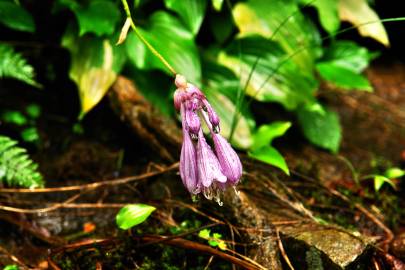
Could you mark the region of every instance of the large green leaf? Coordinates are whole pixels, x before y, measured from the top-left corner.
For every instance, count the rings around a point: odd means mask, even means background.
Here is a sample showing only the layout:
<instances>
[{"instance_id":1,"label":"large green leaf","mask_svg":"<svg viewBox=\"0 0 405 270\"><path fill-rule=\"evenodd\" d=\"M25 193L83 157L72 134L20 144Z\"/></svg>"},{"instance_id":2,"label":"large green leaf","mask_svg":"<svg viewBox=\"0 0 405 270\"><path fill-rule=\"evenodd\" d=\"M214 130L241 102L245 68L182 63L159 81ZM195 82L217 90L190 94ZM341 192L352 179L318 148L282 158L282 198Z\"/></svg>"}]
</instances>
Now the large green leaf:
<instances>
[{"instance_id":1,"label":"large green leaf","mask_svg":"<svg viewBox=\"0 0 405 270\"><path fill-rule=\"evenodd\" d=\"M390 45L389 41L388 36L385 29L376 12L372 9L370 7L367 0L339 0L339 15L341 20L350 22L351 23L358 28L358 30L361 35L373 38L386 46Z\"/></svg>"},{"instance_id":2,"label":"large green leaf","mask_svg":"<svg viewBox=\"0 0 405 270\"><path fill-rule=\"evenodd\" d=\"M333 34L338 30L340 25L340 21L338 11L338 0L301 0L302 3L307 5L311 5L315 7L317 9L319 17L320 22L322 26L329 34Z\"/></svg>"},{"instance_id":3,"label":"large green leaf","mask_svg":"<svg viewBox=\"0 0 405 270\"><path fill-rule=\"evenodd\" d=\"M235 146L241 149L245 149L249 148L252 142L252 130L255 124L253 119L245 106L237 111L236 104L236 98L239 85L239 81L232 71L223 66L209 62L205 62L203 76L205 84L203 89L208 99L218 114L221 120L221 133L224 137L229 138L232 129L233 121L236 120L236 124L232 138L231 143ZM235 120L235 114L239 111L237 118Z\"/></svg>"},{"instance_id":4,"label":"large green leaf","mask_svg":"<svg viewBox=\"0 0 405 270\"><path fill-rule=\"evenodd\" d=\"M283 157L275 148L269 145L267 145L249 152L247 153L253 158L269 164L281 169L282 170L288 175L289 175L289 170L284 158Z\"/></svg>"},{"instance_id":5,"label":"large green leaf","mask_svg":"<svg viewBox=\"0 0 405 270\"><path fill-rule=\"evenodd\" d=\"M303 73L311 74L312 72L314 61L320 54L320 46L321 42L318 32L312 23L303 16L299 10L298 1L292 0L249 0L249 1L237 4L233 10L235 21L240 31L243 36L254 34L259 34L267 38L271 37L280 44L283 49L290 55L295 55L292 59L302 70ZM297 53L298 49L301 52Z\"/></svg>"},{"instance_id":6,"label":"large green leaf","mask_svg":"<svg viewBox=\"0 0 405 270\"><path fill-rule=\"evenodd\" d=\"M199 30L204 17L205 12L206 8L207 2L206 0L164 0L166 7L176 12L181 18L193 35L197 34Z\"/></svg>"},{"instance_id":7,"label":"large green leaf","mask_svg":"<svg viewBox=\"0 0 405 270\"><path fill-rule=\"evenodd\" d=\"M201 66L197 48L194 42L192 33L183 26L177 18L165 12L160 11L153 14L149 20L145 28L139 28L139 30L146 40L152 44L156 49L175 69L179 73L185 76L187 80L195 84L200 85L201 79ZM146 70L159 69L168 72L167 68L163 65L157 57L152 54L133 32L127 35L126 45L127 53L131 61L137 68Z\"/></svg>"},{"instance_id":8,"label":"large green leaf","mask_svg":"<svg viewBox=\"0 0 405 270\"><path fill-rule=\"evenodd\" d=\"M30 13L29 13L23 8L20 5L16 4L16 1L10 0L0 0L0 23L1 23L13 29L21 31L31 32L35 32L35 26L34 21Z\"/></svg>"},{"instance_id":9,"label":"large green leaf","mask_svg":"<svg viewBox=\"0 0 405 270\"><path fill-rule=\"evenodd\" d=\"M73 11L78 21L79 25L79 31L80 35L84 35L84 34L89 32L94 33L99 36L106 35L110 35L114 33L115 27L120 19L120 13L118 5L115 2L107 0L91 0L86 3L82 3L78 1L74 0L60 0L57 4L67 7Z\"/></svg>"},{"instance_id":10,"label":"large green leaf","mask_svg":"<svg viewBox=\"0 0 405 270\"><path fill-rule=\"evenodd\" d=\"M88 36L78 37L71 27L65 34L62 41L62 46L68 49L71 55L71 64L69 72L70 78L77 84L79 91L79 95L81 102L81 117L93 108L102 98L115 80L117 75L121 69L123 64L122 49L113 45L116 38L112 41L108 39L99 38L92 36Z\"/></svg>"},{"instance_id":11,"label":"large green leaf","mask_svg":"<svg viewBox=\"0 0 405 270\"><path fill-rule=\"evenodd\" d=\"M27 63L26 59L23 57L21 53L16 52L12 46L5 44L0 43L0 79L4 77L12 78L19 80L36 87L42 87L35 80L35 74L34 69L31 65Z\"/></svg>"},{"instance_id":12,"label":"large green leaf","mask_svg":"<svg viewBox=\"0 0 405 270\"><path fill-rule=\"evenodd\" d=\"M116 222L119 227L120 228L124 230L130 229L132 227L144 222L156 208L152 206L143 204L130 204L120 209L120 210L116 217Z\"/></svg>"},{"instance_id":13,"label":"large green leaf","mask_svg":"<svg viewBox=\"0 0 405 270\"><path fill-rule=\"evenodd\" d=\"M239 75L243 85L247 82L252 69L255 68L250 79L246 89L246 94L260 101L271 101L281 103L286 109L293 110L301 103L312 102L314 99L313 94L317 87L317 82L313 76L303 74L298 66L290 60L276 42L264 38L259 36L252 36L235 40L224 52L220 53L218 61L232 70Z\"/></svg>"},{"instance_id":14,"label":"large green leaf","mask_svg":"<svg viewBox=\"0 0 405 270\"><path fill-rule=\"evenodd\" d=\"M341 128L338 114L326 108L322 107L322 110L319 110L319 104L315 104L312 106L301 106L297 112L298 119L304 134L307 139L312 143L323 148L330 150L335 153L338 151L341 138Z\"/></svg>"}]
</instances>

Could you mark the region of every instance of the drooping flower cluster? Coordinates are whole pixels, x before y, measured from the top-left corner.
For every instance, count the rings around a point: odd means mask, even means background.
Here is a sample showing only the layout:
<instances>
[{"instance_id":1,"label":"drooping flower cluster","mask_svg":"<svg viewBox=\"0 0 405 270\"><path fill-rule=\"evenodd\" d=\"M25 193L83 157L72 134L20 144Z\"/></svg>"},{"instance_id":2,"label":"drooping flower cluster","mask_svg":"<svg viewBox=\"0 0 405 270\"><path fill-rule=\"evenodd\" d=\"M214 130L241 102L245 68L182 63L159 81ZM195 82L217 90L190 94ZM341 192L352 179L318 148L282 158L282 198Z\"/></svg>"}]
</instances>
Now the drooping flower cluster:
<instances>
[{"instance_id":1,"label":"drooping flower cluster","mask_svg":"<svg viewBox=\"0 0 405 270\"><path fill-rule=\"evenodd\" d=\"M175 82L177 89L174 95L174 103L175 107L181 114L183 134L183 142L180 160L180 174L184 185L191 194L195 194L202 193L208 199L215 199L221 206L220 194L228 187L234 187L240 180L242 173L242 166L238 156L226 139L219 134L220 128L220 119L212 107L208 102L204 94L195 86L187 82L185 78L181 75L177 75ZM200 119L203 119L209 130L214 144L215 154L205 139L202 129Z\"/></svg>"}]
</instances>

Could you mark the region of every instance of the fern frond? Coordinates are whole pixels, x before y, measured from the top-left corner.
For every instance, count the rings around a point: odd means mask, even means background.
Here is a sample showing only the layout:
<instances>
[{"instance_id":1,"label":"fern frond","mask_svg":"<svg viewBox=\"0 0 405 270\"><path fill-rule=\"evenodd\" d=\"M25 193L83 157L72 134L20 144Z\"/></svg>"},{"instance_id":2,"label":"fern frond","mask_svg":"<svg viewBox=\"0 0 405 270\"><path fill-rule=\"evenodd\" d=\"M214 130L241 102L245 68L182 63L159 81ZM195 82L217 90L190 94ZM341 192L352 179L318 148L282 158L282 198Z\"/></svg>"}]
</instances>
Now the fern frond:
<instances>
[{"instance_id":1,"label":"fern frond","mask_svg":"<svg viewBox=\"0 0 405 270\"><path fill-rule=\"evenodd\" d=\"M12 186L21 186L29 188L43 187L43 181L42 176L37 170L37 164L32 161L29 157L25 149L17 146L17 142L13 140L8 137L0 135L0 182L4 181L7 185Z\"/></svg>"},{"instance_id":2,"label":"fern frond","mask_svg":"<svg viewBox=\"0 0 405 270\"><path fill-rule=\"evenodd\" d=\"M0 78L5 77L13 78L19 80L36 87L41 87L41 85L36 82L34 78L35 76L34 68L28 64L26 60L22 55L22 54L15 51L12 46L8 45L9 44L0 43Z\"/></svg>"}]
</instances>

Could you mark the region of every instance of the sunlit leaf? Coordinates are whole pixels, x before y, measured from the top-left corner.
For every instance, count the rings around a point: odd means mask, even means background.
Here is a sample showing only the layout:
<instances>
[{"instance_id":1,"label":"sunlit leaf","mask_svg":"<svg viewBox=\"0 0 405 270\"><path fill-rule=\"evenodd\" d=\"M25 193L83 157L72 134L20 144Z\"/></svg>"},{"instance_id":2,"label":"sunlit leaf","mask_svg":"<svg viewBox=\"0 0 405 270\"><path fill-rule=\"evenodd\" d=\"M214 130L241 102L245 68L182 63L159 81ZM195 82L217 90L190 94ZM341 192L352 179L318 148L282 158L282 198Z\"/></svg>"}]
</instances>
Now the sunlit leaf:
<instances>
[{"instance_id":1,"label":"sunlit leaf","mask_svg":"<svg viewBox=\"0 0 405 270\"><path fill-rule=\"evenodd\" d=\"M272 140L285 134L285 133L291 126L291 122L272 122L274 123L263 125L261 125L255 133L253 137L253 145L249 148L253 151L267 145L271 144Z\"/></svg>"},{"instance_id":2,"label":"sunlit leaf","mask_svg":"<svg viewBox=\"0 0 405 270\"><path fill-rule=\"evenodd\" d=\"M216 11L220 11L222 8L222 6L224 2L224 0L212 0L212 5Z\"/></svg>"},{"instance_id":3,"label":"sunlit leaf","mask_svg":"<svg viewBox=\"0 0 405 270\"><path fill-rule=\"evenodd\" d=\"M21 6L15 3L15 1L9 0L0 0L0 22L10 28L21 31L31 32L31 33L35 31L35 26L34 21L30 13L29 13Z\"/></svg>"},{"instance_id":4,"label":"sunlit leaf","mask_svg":"<svg viewBox=\"0 0 405 270\"><path fill-rule=\"evenodd\" d=\"M207 1L205 0L164 0L166 7L176 12L181 18L193 35L197 34L199 30L204 17Z\"/></svg>"},{"instance_id":5,"label":"sunlit leaf","mask_svg":"<svg viewBox=\"0 0 405 270\"><path fill-rule=\"evenodd\" d=\"M390 185L395 189L396 189L396 187L394 183L388 178L384 176L380 175L375 175L374 178L374 185L375 191L379 191L383 185L384 183L388 183Z\"/></svg>"},{"instance_id":6,"label":"sunlit leaf","mask_svg":"<svg viewBox=\"0 0 405 270\"><path fill-rule=\"evenodd\" d=\"M123 59L120 55L120 47L113 46L111 41L107 39L103 39L89 36L79 37L75 36L75 32L69 29L64 36L61 44L71 52L71 64L69 73L70 77L77 85L79 89L79 95L81 102L81 117L93 108L100 101L114 81L123 64Z\"/></svg>"},{"instance_id":7,"label":"sunlit leaf","mask_svg":"<svg viewBox=\"0 0 405 270\"><path fill-rule=\"evenodd\" d=\"M359 33L363 36L370 37L376 40L386 46L389 46L389 41L388 36L384 27L378 16L374 10L370 8L366 0L339 0L339 16L341 20L350 22L351 23L358 28Z\"/></svg>"},{"instance_id":8,"label":"sunlit leaf","mask_svg":"<svg viewBox=\"0 0 405 270\"><path fill-rule=\"evenodd\" d=\"M288 175L289 175L289 170L284 158L275 148L269 145L267 145L249 152L247 153L253 158L269 164L274 166L280 169Z\"/></svg>"},{"instance_id":9,"label":"sunlit leaf","mask_svg":"<svg viewBox=\"0 0 405 270\"><path fill-rule=\"evenodd\" d=\"M185 76L187 80L195 84L199 85L201 80L201 66L198 51L193 39L192 33L183 26L177 18L165 12L160 11L153 14L150 19L145 28L139 28L139 30L148 42L150 42L155 48L174 68L177 72ZM137 68L146 70L159 69L172 75L156 56L151 53L133 32L129 33L125 42L128 56L131 61Z\"/></svg>"},{"instance_id":10,"label":"sunlit leaf","mask_svg":"<svg viewBox=\"0 0 405 270\"><path fill-rule=\"evenodd\" d=\"M324 113L322 113L308 109L306 106L301 106L297 112L298 119L304 134L307 139L312 143L320 147L330 150L335 153L338 151L340 143L341 137L341 127L339 122L339 118L338 114L326 108L323 109Z\"/></svg>"},{"instance_id":11,"label":"sunlit leaf","mask_svg":"<svg viewBox=\"0 0 405 270\"><path fill-rule=\"evenodd\" d=\"M259 34L267 38L271 37L278 42L288 55L296 54L292 59L302 70L303 73L311 74L314 61L320 52L320 40L319 33L309 20L304 17L299 10L298 2L294 0L249 0L249 1L237 4L233 9L233 13L235 20L240 32L243 36L254 34ZM296 53L298 49L303 49L298 53Z\"/></svg>"},{"instance_id":12,"label":"sunlit leaf","mask_svg":"<svg viewBox=\"0 0 405 270\"><path fill-rule=\"evenodd\" d=\"M132 227L144 222L156 208L152 206L143 204L130 204L120 209L120 210L116 217L116 222L119 228L126 230Z\"/></svg>"},{"instance_id":13,"label":"sunlit leaf","mask_svg":"<svg viewBox=\"0 0 405 270\"><path fill-rule=\"evenodd\" d=\"M6 123L10 123L13 124L20 126L26 125L28 122L28 120L26 116L19 111L5 111L2 115L0 119Z\"/></svg>"},{"instance_id":14,"label":"sunlit leaf","mask_svg":"<svg viewBox=\"0 0 405 270\"><path fill-rule=\"evenodd\" d=\"M19 270L20 268L16 265L7 265L2 269L5 270Z\"/></svg>"},{"instance_id":15,"label":"sunlit leaf","mask_svg":"<svg viewBox=\"0 0 405 270\"><path fill-rule=\"evenodd\" d=\"M403 170L399 168L389 168L385 173L384 175L388 178L390 179L394 179L399 178L405 175L405 170Z\"/></svg>"},{"instance_id":16,"label":"sunlit leaf","mask_svg":"<svg viewBox=\"0 0 405 270\"><path fill-rule=\"evenodd\" d=\"M294 62L286 60L286 56L282 49L274 42L259 36L252 36L241 39L237 39L227 48L225 52L220 53L218 61L239 75L242 83L245 84L248 79L250 72L257 62L246 89L246 94L260 101L271 101L281 103L287 110L292 110L302 103L313 103L314 99L313 95L317 87L317 82L312 75L304 75Z\"/></svg>"},{"instance_id":17,"label":"sunlit leaf","mask_svg":"<svg viewBox=\"0 0 405 270\"><path fill-rule=\"evenodd\" d=\"M340 21L338 13L338 0L301 0L301 4L311 5L315 7L317 9L319 17L320 22L322 26L329 34L333 34L338 30L340 25Z\"/></svg>"}]
</instances>

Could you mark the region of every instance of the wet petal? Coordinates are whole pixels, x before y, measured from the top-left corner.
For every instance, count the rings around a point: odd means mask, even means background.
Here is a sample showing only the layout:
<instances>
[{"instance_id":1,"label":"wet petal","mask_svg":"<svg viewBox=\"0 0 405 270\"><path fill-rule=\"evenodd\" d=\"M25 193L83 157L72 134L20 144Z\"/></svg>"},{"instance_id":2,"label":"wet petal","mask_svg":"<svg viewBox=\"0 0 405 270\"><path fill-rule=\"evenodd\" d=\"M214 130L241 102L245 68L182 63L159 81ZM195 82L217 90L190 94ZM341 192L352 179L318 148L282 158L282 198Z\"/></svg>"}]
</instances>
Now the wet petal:
<instances>
[{"instance_id":1,"label":"wet petal","mask_svg":"<svg viewBox=\"0 0 405 270\"><path fill-rule=\"evenodd\" d=\"M197 155L198 177L198 181L205 187L210 187L214 181L225 183L227 180L225 175L221 171L219 162L217 158L206 141L201 130L200 130L198 139L197 148Z\"/></svg>"},{"instance_id":2,"label":"wet petal","mask_svg":"<svg viewBox=\"0 0 405 270\"><path fill-rule=\"evenodd\" d=\"M241 177L242 173L242 165L240 160L237 154L227 140L220 135L221 134L211 133L214 143L215 149L219 162L222 172L234 186L237 183Z\"/></svg>"}]
</instances>

